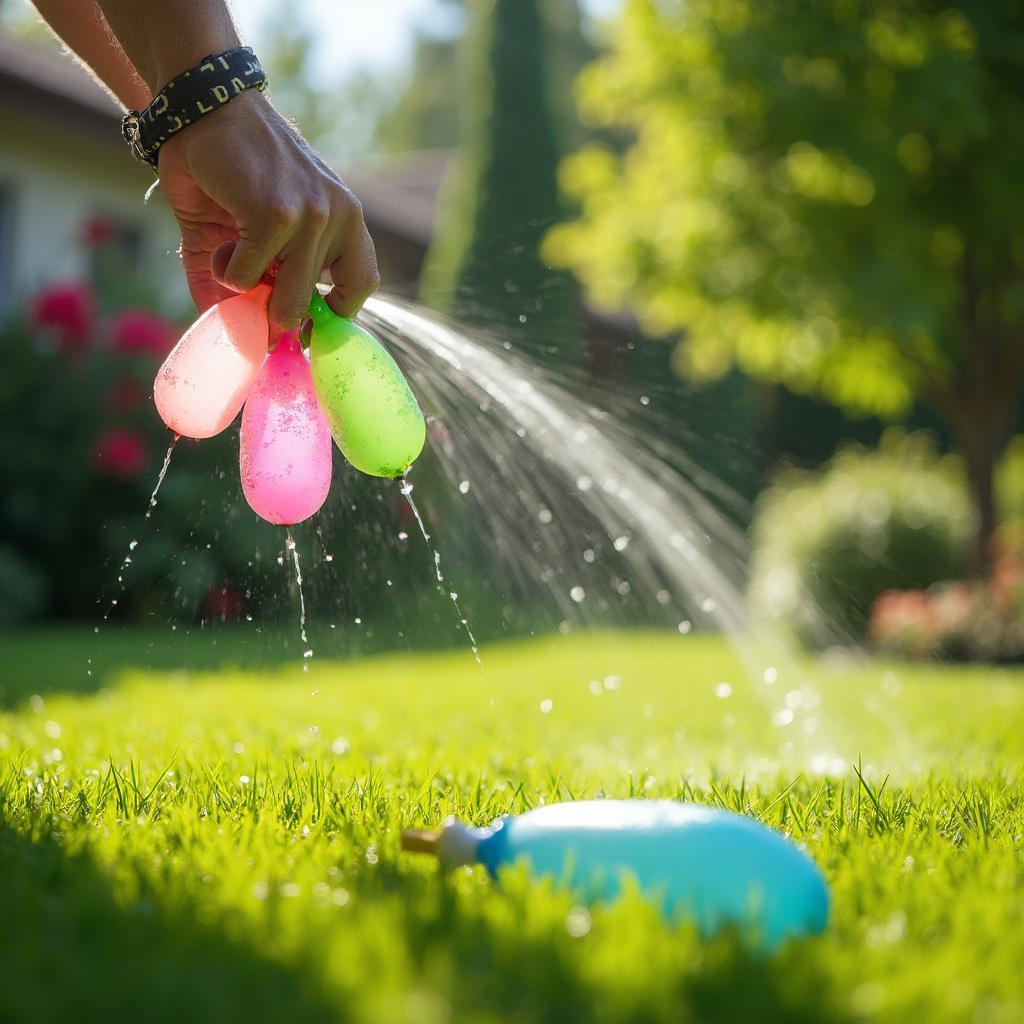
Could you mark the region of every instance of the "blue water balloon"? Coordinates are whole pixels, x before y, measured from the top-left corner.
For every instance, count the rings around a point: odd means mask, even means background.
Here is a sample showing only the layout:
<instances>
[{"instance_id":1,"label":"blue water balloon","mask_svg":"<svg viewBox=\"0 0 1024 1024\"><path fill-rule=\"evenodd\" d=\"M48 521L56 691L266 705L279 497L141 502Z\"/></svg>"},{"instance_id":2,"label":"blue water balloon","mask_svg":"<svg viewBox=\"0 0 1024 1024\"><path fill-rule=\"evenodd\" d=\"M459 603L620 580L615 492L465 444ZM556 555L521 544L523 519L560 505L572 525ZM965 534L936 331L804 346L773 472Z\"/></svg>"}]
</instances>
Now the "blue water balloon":
<instances>
[{"instance_id":1,"label":"blue water balloon","mask_svg":"<svg viewBox=\"0 0 1024 1024\"><path fill-rule=\"evenodd\" d=\"M632 883L670 919L692 921L706 937L732 924L767 950L789 937L820 933L827 923L829 900L824 879L811 859L783 835L745 816L697 804L670 801L598 800L553 804L502 819L489 828L475 828L451 819L438 834L409 829L402 836L403 849L434 854L444 866L480 863L496 878L504 867L524 863L536 877L549 877L567 886L583 901L614 900Z\"/></svg>"}]
</instances>

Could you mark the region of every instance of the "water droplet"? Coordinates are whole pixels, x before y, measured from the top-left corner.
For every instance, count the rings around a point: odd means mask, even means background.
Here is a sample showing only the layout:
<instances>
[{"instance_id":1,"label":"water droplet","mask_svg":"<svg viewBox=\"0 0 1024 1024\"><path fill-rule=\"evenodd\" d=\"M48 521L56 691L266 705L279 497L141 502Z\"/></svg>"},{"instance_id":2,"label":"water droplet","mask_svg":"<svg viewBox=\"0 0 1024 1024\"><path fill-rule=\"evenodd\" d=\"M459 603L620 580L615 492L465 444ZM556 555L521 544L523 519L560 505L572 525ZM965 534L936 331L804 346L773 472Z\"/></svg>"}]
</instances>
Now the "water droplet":
<instances>
[{"instance_id":1,"label":"water droplet","mask_svg":"<svg viewBox=\"0 0 1024 1024\"><path fill-rule=\"evenodd\" d=\"M324 561L329 563L333 562L334 556L331 554L324 554Z\"/></svg>"},{"instance_id":2,"label":"water droplet","mask_svg":"<svg viewBox=\"0 0 1024 1024\"><path fill-rule=\"evenodd\" d=\"M566 920L566 930L571 937L576 938L581 938L588 934L591 928L592 921L590 913L584 907L574 907L570 912Z\"/></svg>"},{"instance_id":3,"label":"water droplet","mask_svg":"<svg viewBox=\"0 0 1024 1024\"><path fill-rule=\"evenodd\" d=\"M570 591L570 596L573 601L580 604L585 598L586 595L583 587L576 585Z\"/></svg>"},{"instance_id":4,"label":"water droplet","mask_svg":"<svg viewBox=\"0 0 1024 1024\"><path fill-rule=\"evenodd\" d=\"M542 524L547 525L553 521L553 514L548 508L541 508L538 513L538 519Z\"/></svg>"},{"instance_id":5,"label":"water droplet","mask_svg":"<svg viewBox=\"0 0 1024 1024\"><path fill-rule=\"evenodd\" d=\"M540 702L539 708L542 714L549 714L553 708L553 701L550 699L545 699Z\"/></svg>"},{"instance_id":6,"label":"water droplet","mask_svg":"<svg viewBox=\"0 0 1024 1024\"><path fill-rule=\"evenodd\" d=\"M594 562L596 557L595 553L593 549L588 548L584 550L583 555L583 560L589 564Z\"/></svg>"},{"instance_id":7,"label":"water droplet","mask_svg":"<svg viewBox=\"0 0 1024 1024\"><path fill-rule=\"evenodd\" d=\"M764 682L769 685L773 684L777 681L778 675L778 670L774 667L769 667L765 669L763 676Z\"/></svg>"},{"instance_id":8,"label":"water droplet","mask_svg":"<svg viewBox=\"0 0 1024 1024\"><path fill-rule=\"evenodd\" d=\"M576 486L579 491L584 492L591 490L593 483L592 479L588 476L583 475L578 477L576 481Z\"/></svg>"},{"instance_id":9,"label":"water droplet","mask_svg":"<svg viewBox=\"0 0 1024 1024\"><path fill-rule=\"evenodd\" d=\"M725 699L731 696L733 692L732 686L727 682L719 682L714 685L713 690L715 697L721 699Z\"/></svg>"},{"instance_id":10,"label":"water droplet","mask_svg":"<svg viewBox=\"0 0 1024 1024\"><path fill-rule=\"evenodd\" d=\"M650 404L650 398L643 394L640 398L640 404L646 407Z\"/></svg>"},{"instance_id":11,"label":"water droplet","mask_svg":"<svg viewBox=\"0 0 1024 1024\"><path fill-rule=\"evenodd\" d=\"M702 601L700 607L702 612L709 614L714 613L716 606L715 601L710 597L705 597Z\"/></svg>"},{"instance_id":12,"label":"water droplet","mask_svg":"<svg viewBox=\"0 0 1024 1024\"><path fill-rule=\"evenodd\" d=\"M623 535L614 539L613 544L615 550L620 552L625 550L629 544L630 538L627 536Z\"/></svg>"},{"instance_id":13,"label":"water droplet","mask_svg":"<svg viewBox=\"0 0 1024 1024\"><path fill-rule=\"evenodd\" d=\"M464 495L469 493L470 487L470 482L467 480L462 480L459 484L458 489L460 493Z\"/></svg>"},{"instance_id":14,"label":"water droplet","mask_svg":"<svg viewBox=\"0 0 1024 1024\"><path fill-rule=\"evenodd\" d=\"M692 628L692 624L687 620L683 620L678 623L678 630L680 634L685 635L689 633Z\"/></svg>"}]
</instances>

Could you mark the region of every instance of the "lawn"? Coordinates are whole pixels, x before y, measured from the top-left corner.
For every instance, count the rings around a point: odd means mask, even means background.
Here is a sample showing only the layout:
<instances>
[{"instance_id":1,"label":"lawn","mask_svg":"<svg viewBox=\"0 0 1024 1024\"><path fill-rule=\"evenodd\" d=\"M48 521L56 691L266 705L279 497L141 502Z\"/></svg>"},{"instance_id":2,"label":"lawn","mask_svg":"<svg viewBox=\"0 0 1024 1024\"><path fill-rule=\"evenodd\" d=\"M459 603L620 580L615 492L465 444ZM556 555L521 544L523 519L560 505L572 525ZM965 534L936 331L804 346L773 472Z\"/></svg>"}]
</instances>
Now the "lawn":
<instances>
[{"instance_id":1,"label":"lawn","mask_svg":"<svg viewBox=\"0 0 1024 1024\"><path fill-rule=\"evenodd\" d=\"M0 639L0 1020L29 1020L465 1022L782 1021L1016 1022L1024 1019L1024 795L1024 672L1010 670L839 664L778 665L754 683L720 638L625 634L559 637L485 649L482 671L466 651L437 654L254 668L251 651L237 636L192 638L195 669L174 668L174 642L113 632L109 638L57 632ZM702 943L684 926L666 927L640 900L586 909L517 873L495 886L479 868L448 874L397 850L400 828L436 824L453 812L479 824L548 801L603 795L694 799L745 811L793 835L819 863L831 886L834 914L824 937L791 943L768 960L747 954L732 935Z\"/></svg>"}]
</instances>

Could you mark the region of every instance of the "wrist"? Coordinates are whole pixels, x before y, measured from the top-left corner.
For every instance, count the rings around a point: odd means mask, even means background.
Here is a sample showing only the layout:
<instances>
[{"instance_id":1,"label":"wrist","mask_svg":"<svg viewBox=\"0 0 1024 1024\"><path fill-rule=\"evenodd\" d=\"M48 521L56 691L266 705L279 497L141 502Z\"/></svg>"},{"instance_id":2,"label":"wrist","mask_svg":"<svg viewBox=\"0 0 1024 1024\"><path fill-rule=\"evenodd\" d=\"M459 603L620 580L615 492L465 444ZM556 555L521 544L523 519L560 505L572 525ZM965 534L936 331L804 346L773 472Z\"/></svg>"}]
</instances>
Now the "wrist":
<instances>
[{"instance_id":1,"label":"wrist","mask_svg":"<svg viewBox=\"0 0 1024 1024\"><path fill-rule=\"evenodd\" d=\"M227 51L202 55L199 63L178 74L160 89L151 103L143 111L129 111L122 123L122 133L136 157L158 168L159 150L174 136L252 90L262 91L266 86L266 75L250 47L239 47Z\"/></svg>"},{"instance_id":2,"label":"wrist","mask_svg":"<svg viewBox=\"0 0 1024 1024\"><path fill-rule=\"evenodd\" d=\"M203 30L190 35L187 39L173 37L161 41L151 52L145 66L138 69L154 96L172 80L183 72L197 65L208 55L219 53L241 46L240 37L226 11L213 25L204 26Z\"/></svg>"}]
</instances>

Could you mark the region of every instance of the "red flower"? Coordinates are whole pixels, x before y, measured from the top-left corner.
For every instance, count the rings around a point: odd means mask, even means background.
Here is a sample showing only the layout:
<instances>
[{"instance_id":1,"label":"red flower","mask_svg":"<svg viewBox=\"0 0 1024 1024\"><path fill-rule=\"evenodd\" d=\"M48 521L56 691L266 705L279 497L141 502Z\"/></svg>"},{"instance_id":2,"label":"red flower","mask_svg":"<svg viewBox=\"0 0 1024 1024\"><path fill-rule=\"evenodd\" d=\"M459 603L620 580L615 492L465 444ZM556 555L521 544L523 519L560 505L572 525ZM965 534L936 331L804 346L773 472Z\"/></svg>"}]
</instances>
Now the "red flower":
<instances>
[{"instance_id":1,"label":"red flower","mask_svg":"<svg viewBox=\"0 0 1024 1024\"><path fill-rule=\"evenodd\" d=\"M94 461L98 470L108 475L122 479L130 479L138 476L146 464L147 452L144 442L140 435L134 431L122 428L110 428L98 439L94 452Z\"/></svg>"},{"instance_id":2,"label":"red flower","mask_svg":"<svg viewBox=\"0 0 1024 1024\"><path fill-rule=\"evenodd\" d=\"M83 223L81 233L82 240L86 246L97 248L104 246L116 238L119 233L118 225L111 219L101 214L97 214L89 218Z\"/></svg>"},{"instance_id":3,"label":"red flower","mask_svg":"<svg viewBox=\"0 0 1024 1024\"><path fill-rule=\"evenodd\" d=\"M68 348L80 348L87 339L92 329L95 313L95 302L89 287L78 281L46 286L37 293L31 304L29 316L30 323L34 328L54 331Z\"/></svg>"},{"instance_id":4,"label":"red flower","mask_svg":"<svg viewBox=\"0 0 1024 1024\"><path fill-rule=\"evenodd\" d=\"M176 326L163 318L144 310L128 310L114 317L111 323L112 346L114 351L125 354L144 353L151 354L162 359L170 350L178 339L179 332Z\"/></svg>"}]
</instances>

